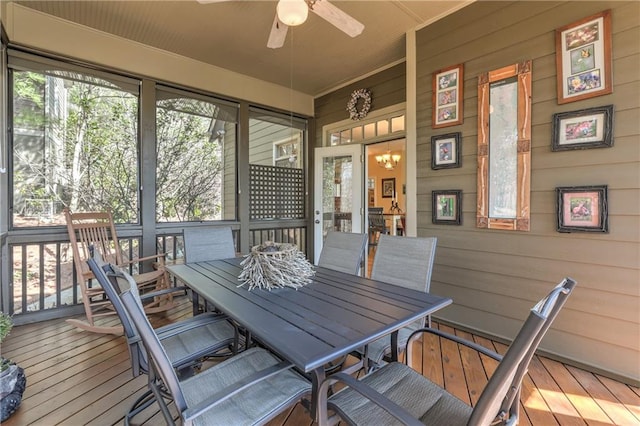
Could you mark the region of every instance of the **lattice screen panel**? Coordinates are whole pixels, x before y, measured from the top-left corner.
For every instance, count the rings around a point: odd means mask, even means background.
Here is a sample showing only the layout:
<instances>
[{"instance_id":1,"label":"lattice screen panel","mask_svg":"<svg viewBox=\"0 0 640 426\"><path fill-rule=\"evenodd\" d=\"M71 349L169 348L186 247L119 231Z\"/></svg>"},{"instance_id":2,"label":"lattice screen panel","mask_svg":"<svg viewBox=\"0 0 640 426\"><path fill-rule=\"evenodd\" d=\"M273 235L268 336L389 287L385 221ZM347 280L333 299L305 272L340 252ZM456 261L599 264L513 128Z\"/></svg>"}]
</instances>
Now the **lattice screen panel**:
<instances>
[{"instance_id":1,"label":"lattice screen panel","mask_svg":"<svg viewBox=\"0 0 640 426\"><path fill-rule=\"evenodd\" d=\"M250 220L271 219L304 219L304 174L302 169L288 168L250 164Z\"/></svg>"}]
</instances>

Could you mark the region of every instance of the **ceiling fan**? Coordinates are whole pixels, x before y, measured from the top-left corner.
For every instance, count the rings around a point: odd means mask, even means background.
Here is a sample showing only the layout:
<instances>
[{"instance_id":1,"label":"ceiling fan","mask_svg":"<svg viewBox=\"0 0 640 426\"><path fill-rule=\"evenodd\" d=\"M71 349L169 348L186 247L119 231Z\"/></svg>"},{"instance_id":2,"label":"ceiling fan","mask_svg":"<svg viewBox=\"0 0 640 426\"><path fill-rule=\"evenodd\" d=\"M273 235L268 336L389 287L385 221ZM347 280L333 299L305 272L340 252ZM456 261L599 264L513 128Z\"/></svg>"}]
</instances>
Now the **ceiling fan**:
<instances>
[{"instance_id":1,"label":"ceiling fan","mask_svg":"<svg viewBox=\"0 0 640 426\"><path fill-rule=\"evenodd\" d=\"M283 47L289 26L296 26L305 22L310 10L350 36L355 37L362 33L364 25L335 6L327 0L279 0L276 9L276 13L268 41L267 46L274 49ZM197 0L200 4L224 2L234 0Z\"/></svg>"}]
</instances>

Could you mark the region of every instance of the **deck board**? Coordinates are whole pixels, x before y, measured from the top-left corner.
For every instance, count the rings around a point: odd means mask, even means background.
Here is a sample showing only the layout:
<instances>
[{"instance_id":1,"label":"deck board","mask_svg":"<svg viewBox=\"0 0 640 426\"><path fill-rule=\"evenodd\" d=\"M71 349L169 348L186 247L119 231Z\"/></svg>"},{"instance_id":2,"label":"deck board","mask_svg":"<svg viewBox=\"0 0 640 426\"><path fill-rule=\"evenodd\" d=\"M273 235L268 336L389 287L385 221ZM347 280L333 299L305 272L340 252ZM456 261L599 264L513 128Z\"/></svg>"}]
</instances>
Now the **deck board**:
<instances>
[{"instance_id":1,"label":"deck board","mask_svg":"<svg viewBox=\"0 0 640 426\"><path fill-rule=\"evenodd\" d=\"M632 413L637 420L637 424L640 425L640 405L638 402L638 388L629 386L606 377L599 376L600 381L612 392L620 403Z\"/></svg>"},{"instance_id":2,"label":"deck board","mask_svg":"<svg viewBox=\"0 0 640 426\"><path fill-rule=\"evenodd\" d=\"M127 346L124 337L91 333L77 329L61 319L15 327L2 346L2 355L18 362L26 370L27 386L20 409L2 426L43 425L97 425L122 424L123 417L135 399L146 390L146 376L132 377ZM523 383L521 402L521 425L547 426L552 425L640 425L640 389L590 372L541 357L536 356ZM445 385L449 391L464 400L475 403L487 380L494 371L497 363L492 359L441 341L437 336L427 335L413 349L415 368L434 382ZM299 404L272 420L268 426L309 426L313 424L306 410ZM191 307L186 297L179 297L180 304L166 314L151 316L156 327L191 315ZM500 353L504 353L506 345L444 325L435 323L437 327L475 341ZM133 424L162 425L164 421L155 403L134 419Z\"/></svg>"},{"instance_id":3,"label":"deck board","mask_svg":"<svg viewBox=\"0 0 640 426\"><path fill-rule=\"evenodd\" d=\"M545 358L541 358L540 360L550 374L555 380L561 390L579 413L581 417L591 425L601 425L610 423L611 419L606 414L594 400L590 398L583 386L577 381L573 375L567 374L567 370L564 365L556 361Z\"/></svg>"},{"instance_id":4,"label":"deck board","mask_svg":"<svg viewBox=\"0 0 640 426\"><path fill-rule=\"evenodd\" d=\"M473 349L461 346L459 348L468 395L472 405L476 404L481 393L487 383L489 377L486 373L479 353ZM467 340L473 340L473 336L469 333L460 331L456 331L456 335Z\"/></svg>"},{"instance_id":5,"label":"deck board","mask_svg":"<svg viewBox=\"0 0 640 426\"><path fill-rule=\"evenodd\" d=\"M458 349L458 345L450 341L442 340L441 343L442 357L442 361L444 373L444 384L446 389L452 394L464 402L470 405L470 399L469 394L465 380L461 356ZM448 333L454 333L454 329L449 327L441 326L440 329Z\"/></svg>"},{"instance_id":6,"label":"deck board","mask_svg":"<svg viewBox=\"0 0 640 426\"><path fill-rule=\"evenodd\" d=\"M554 414L558 423L562 426L584 425L586 424L568 398L562 392L555 380L544 367L540 361L539 357L534 357L531 362L529 370L529 375L540 392L542 397L546 402L550 409Z\"/></svg>"}]
</instances>

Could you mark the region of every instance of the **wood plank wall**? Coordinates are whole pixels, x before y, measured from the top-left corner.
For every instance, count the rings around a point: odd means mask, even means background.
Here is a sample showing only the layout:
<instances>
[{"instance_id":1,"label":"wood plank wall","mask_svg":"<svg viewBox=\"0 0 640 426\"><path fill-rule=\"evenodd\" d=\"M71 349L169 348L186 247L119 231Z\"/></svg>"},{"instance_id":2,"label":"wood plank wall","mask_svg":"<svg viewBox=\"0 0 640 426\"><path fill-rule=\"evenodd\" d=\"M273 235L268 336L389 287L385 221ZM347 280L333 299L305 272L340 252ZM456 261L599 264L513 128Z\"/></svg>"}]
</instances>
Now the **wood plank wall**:
<instances>
[{"instance_id":1,"label":"wood plank wall","mask_svg":"<svg viewBox=\"0 0 640 426\"><path fill-rule=\"evenodd\" d=\"M315 99L314 103L315 115L315 139L314 146L322 147L322 127L329 124L349 119L349 114L346 107L353 91L362 88L367 88L371 91L372 99L370 112L390 106L405 102L406 96L406 82L405 63L403 62L371 76L348 85L335 91Z\"/></svg>"},{"instance_id":2,"label":"wood plank wall","mask_svg":"<svg viewBox=\"0 0 640 426\"><path fill-rule=\"evenodd\" d=\"M578 280L577 290L540 346L550 353L591 366L634 383L640 382L640 251L640 143L640 2L587 2L483 2L475 3L417 32L417 140L418 236L435 236L439 239L431 288L433 292L453 297L454 305L441 312L444 319L490 334L510 339L518 329L529 308L565 275ZM531 230L526 232L479 229L475 227L476 194L477 82L481 73L529 59L533 61L531 205ZM557 105L554 29L607 9L612 9L613 94ZM613 104L615 113L613 148L551 152L553 113ZM556 232L555 188L561 186L602 185L609 185L609 234L579 233L563 234ZM464 63L464 121L461 125L434 130L431 126L431 80L433 71L459 63ZM431 190L463 189L463 225L458 227L431 224ZM431 171L430 137L434 135L462 131L462 168Z\"/></svg>"},{"instance_id":3,"label":"wood plank wall","mask_svg":"<svg viewBox=\"0 0 640 426\"><path fill-rule=\"evenodd\" d=\"M417 32L417 165L418 235L439 237L431 291L453 297L455 304L441 313L444 319L481 332L508 339L513 337L530 307L556 282L568 275L579 281L577 290L541 345L545 352L635 384L640 382L640 126L640 3L598 1L586 2L484 1L475 3ZM476 229L477 79L481 73L528 59L533 61L531 217L531 230L527 232ZM556 101L555 29L606 9L612 9L613 76L614 90L612 94L561 105ZM558 152L551 151L553 113L613 104L615 113L613 148ZM555 187L594 185L605 184L609 187L609 234L556 233ZM373 110L405 101L405 67L402 63L318 98L315 102L315 146L322 146L322 126L347 119L346 104L353 89L368 87L373 93ZM459 63L464 63L464 121L462 125L433 130L431 126L431 80L433 71ZM431 190L463 189L463 224L458 227L431 224ZM430 136L462 131L462 168L431 171Z\"/></svg>"}]
</instances>

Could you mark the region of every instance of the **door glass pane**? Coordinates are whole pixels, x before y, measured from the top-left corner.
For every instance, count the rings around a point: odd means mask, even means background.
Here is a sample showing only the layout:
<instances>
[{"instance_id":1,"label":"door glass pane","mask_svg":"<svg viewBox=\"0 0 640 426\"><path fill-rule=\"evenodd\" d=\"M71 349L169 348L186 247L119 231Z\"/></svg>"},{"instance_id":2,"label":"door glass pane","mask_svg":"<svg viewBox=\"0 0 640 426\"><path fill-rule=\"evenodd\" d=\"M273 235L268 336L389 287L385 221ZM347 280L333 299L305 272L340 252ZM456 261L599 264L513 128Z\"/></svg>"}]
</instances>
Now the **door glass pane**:
<instances>
[{"instance_id":1,"label":"door glass pane","mask_svg":"<svg viewBox=\"0 0 640 426\"><path fill-rule=\"evenodd\" d=\"M352 129L352 140L353 142L357 142L362 141L363 137L363 127L361 126L357 126Z\"/></svg>"},{"instance_id":2,"label":"door glass pane","mask_svg":"<svg viewBox=\"0 0 640 426\"><path fill-rule=\"evenodd\" d=\"M352 191L353 183L353 162L351 156L338 156L334 157L326 157L323 162L323 188L322 201L323 240L329 230L333 230L343 232L352 232L352 227L353 197Z\"/></svg>"},{"instance_id":3,"label":"door glass pane","mask_svg":"<svg viewBox=\"0 0 640 426\"><path fill-rule=\"evenodd\" d=\"M330 146L335 146L340 144L340 133L332 133L330 137Z\"/></svg>"},{"instance_id":4,"label":"door glass pane","mask_svg":"<svg viewBox=\"0 0 640 426\"><path fill-rule=\"evenodd\" d=\"M392 132L404 131L405 129L405 119L404 115L401 116L392 118L391 121Z\"/></svg>"},{"instance_id":5,"label":"door glass pane","mask_svg":"<svg viewBox=\"0 0 640 426\"><path fill-rule=\"evenodd\" d=\"M351 142L351 133L350 129L348 129L341 132L341 137L340 144L347 144Z\"/></svg>"},{"instance_id":6,"label":"door glass pane","mask_svg":"<svg viewBox=\"0 0 640 426\"><path fill-rule=\"evenodd\" d=\"M377 134L380 135L385 135L389 133L389 120L381 120L377 122Z\"/></svg>"},{"instance_id":7,"label":"door glass pane","mask_svg":"<svg viewBox=\"0 0 640 426\"><path fill-rule=\"evenodd\" d=\"M370 123L365 125L364 128L364 138L367 139L372 138L376 136L376 123L374 122L375 123Z\"/></svg>"}]
</instances>

